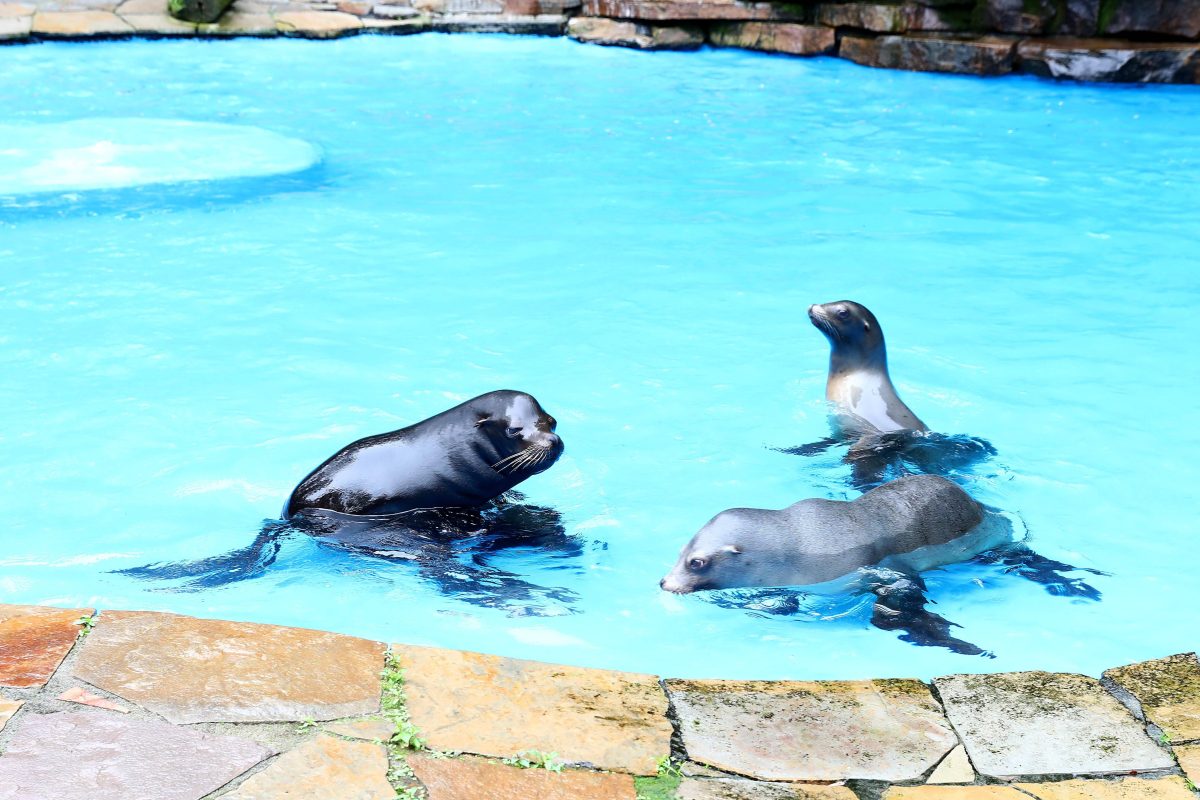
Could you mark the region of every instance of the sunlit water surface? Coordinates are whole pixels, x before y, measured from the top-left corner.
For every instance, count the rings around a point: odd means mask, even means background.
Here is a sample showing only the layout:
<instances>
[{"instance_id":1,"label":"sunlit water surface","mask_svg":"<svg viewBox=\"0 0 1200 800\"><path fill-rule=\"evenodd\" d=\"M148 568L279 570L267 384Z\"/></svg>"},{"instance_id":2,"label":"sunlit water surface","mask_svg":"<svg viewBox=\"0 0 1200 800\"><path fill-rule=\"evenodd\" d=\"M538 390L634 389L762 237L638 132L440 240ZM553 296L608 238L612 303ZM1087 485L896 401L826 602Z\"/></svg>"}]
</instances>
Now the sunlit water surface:
<instances>
[{"instance_id":1,"label":"sunlit water surface","mask_svg":"<svg viewBox=\"0 0 1200 800\"><path fill-rule=\"evenodd\" d=\"M262 129L318 146L323 164L287 177L219 181L0 198L0 601L148 609L321 628L376 638L671 675L826 678L1043 668L1094 673L1112 664L1195 648L1200 366L1200 93L1188 88L1121 88L879 72L831 59L796 60L739 53L648 54L539 39L429 36L333 41L53 44L0 49L0 124L24 126L98 118L217 122ZM732 506L782 507L804 497L854 497L837 451L814 460L772 450L823 438L826 343L803 313L809 304L846 297L870 306L887 331L892 374L905 400L936 430L987 438L999 454L961 479L978 499L1021 516L1040 554L1112 574L1090 579L1103 599L1073 602L993 567L963 564L926 575L937 610L995 659L913 646L869 625L869 603L843 598L778 618L662 593L656 586L684 542L717 511ZM558 509L578 553L508 550L488 562L532 585L573 591L485 607L446 591L412 565L347 553L292 536L262 576L192 593L110 572L151 562L199 559L247 546L305 472L352 439L402 426L494 387L528 390L557 418L568 452L554 468L522 485L530 502Z\"/></svg>"}]
</instances>

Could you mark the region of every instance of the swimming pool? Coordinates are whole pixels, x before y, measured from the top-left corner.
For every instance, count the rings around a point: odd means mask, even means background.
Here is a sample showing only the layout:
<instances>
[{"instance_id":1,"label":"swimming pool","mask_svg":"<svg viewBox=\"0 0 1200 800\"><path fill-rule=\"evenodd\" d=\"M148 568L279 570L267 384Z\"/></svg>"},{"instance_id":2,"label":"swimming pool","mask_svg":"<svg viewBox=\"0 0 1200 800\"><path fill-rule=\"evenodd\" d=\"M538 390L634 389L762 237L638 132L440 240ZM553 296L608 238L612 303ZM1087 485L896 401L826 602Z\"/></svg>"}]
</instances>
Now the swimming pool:
<instances>
[{"instance_id":1,"label":"swimming pool","mask_svg":"<svg viewBox=\"0 0 1200 800\"><path fill-rule=\"evenodd\" d=\"M1121 88L879 72L831 59L784 59L730 51L649 54L540 39L433 35L340 40L53 44L0 50L0 125L147 117L252 126L317 145L323 163L288 178L7 200L0 208L0 389L1 601L147 609L329 629L375 638L678 676L837 678L1039 668L1082 672L1196 647L1194 543L1200 437L1196 242L1200 239L1200 94L1186 87ZM935 430L986 438L998 454L962 479L977 498L1021 517L1039 554L1113 574L1092 579L1101 601L1071 601L990 566L961 565L926 575L936 610L994 660L911 646L868 624L869 605L849 599L781 617L661 593L657 585L684 542L717 511L732 506L780 507L807 496L853 497L838 452L810 460L776 451L826 435L823 389L828 346L804 315L809 304L844 298L869 305L887 332L892 376L905 400ZM557 418L567 451L555 467L521 485L529 501L560 512L573 547L489 553L485 564L533 587L526 597L460 596L411 565L354 555L292 536L261 576L195 592L111 572L151 562L201 559L247 546L307 471L350 440L405 425L496 387L528 390Z\"/></svg>"}]
</instances>

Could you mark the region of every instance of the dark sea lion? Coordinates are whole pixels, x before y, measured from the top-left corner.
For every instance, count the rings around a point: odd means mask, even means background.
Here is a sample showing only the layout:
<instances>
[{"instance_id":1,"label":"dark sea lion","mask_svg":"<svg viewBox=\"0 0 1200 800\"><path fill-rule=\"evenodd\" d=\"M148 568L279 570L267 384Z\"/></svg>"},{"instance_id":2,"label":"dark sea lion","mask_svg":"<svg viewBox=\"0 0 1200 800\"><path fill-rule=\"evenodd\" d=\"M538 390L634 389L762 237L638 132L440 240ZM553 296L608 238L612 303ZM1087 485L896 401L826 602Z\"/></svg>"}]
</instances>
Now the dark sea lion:
<instances>
[{"instance_id":1,"label":"dark sea lion","mask_svg":"<svg viewBox=\"0 0 1200 800\"><path fill-rule=\"evenodd\" d=\"M288 521L266 520L256 538L247 546L197 560L152 563L116 571L123 576L159 583L158 591L189 593L209 590L264 576L283 556L285 569L303 570L307 559L316 559L321 551L339 551L353 558L395 563L395 573L380 566L355 568L373 571L379 576L411 574L447 596L471 605L502 609L515 616L543 616L575 613L576 592L565 586L541 586L502 566L514 557L522 561L531 560L580 574L585 570L578 562L586 544L568 534L557 511L548 507L526 504L519 492L512 492L478 509L421 510L382 516L341 514L324 509L299 513ZM329 569L328 556L319 556L323 569Z\"/></svg>"},{"instance_id":2,"label":"dark sea lion","mask_svg":"<svg viewBox=\"0 0 1200 800\"><path fill-rule=\"evenodd\" d=\"M388 515L423 509L482 507L524 480L549 468L563 452L563 442L555 432L556 422L529 394L505 390L486 393L416 424L392 432L366 437L344 447L305 477L293 491L282 514L285 520L304 510L322 510L355 515Z\"/></svg>"},{"instance_id":3,"label":"dark sea lion","mask_svg":"<svg viewBox=\"0 0 1200 800\"><path fill-rule=\"evenodd\" d=\"M1043 584L1051 593L1098 600L1099 592L1080 580L1059 574L1074 567L1038 556L1022 542L1014 542L1013 525L1005 515L981 505L950 480L931 475L911 475L889 482L852 501L807 499L781 510L740 508L723 511L709 522L684 546L673 569L659 582L662 589L675 593L755 587L805 587L806 592L718 593L718 605L748 609L776 608L769 613L794 613L800 594L874 594L872 624L882 629L903 631L902 639L916 644L945 647L962 654L984 654L979 647L950 635L955 624L928 610L922 571L967 560L1003 564L1017 574Z\"/></svg>"},{"instance_id":4,"label":"dark sea lion","mask_svg":"<svg viewBox=\"0 0 1200 800\"><path fill-rule=\"evenodd\" d=\"M886 349L882 330L875 316L865 307L853 301L844 300L809 307L810 321L828 338L831 348L825 398L834 405L840 433L859 436L908 430L927 431L927 427L898 396L888 373Z\"/></svg>"}]
</instances>

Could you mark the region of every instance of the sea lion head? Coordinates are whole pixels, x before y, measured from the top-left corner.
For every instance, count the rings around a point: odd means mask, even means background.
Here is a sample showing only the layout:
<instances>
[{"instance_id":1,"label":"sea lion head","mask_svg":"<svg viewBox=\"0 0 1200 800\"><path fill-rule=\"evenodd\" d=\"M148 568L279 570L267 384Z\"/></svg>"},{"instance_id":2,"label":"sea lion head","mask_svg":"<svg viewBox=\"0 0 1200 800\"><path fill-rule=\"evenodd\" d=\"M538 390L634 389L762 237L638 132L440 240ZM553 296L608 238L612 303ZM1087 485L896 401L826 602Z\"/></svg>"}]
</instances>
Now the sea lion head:
<instances>
[{"instance_id":1,"label":"sea lion head","mask_svg":"<svg viewBox=\"0 0 1200 800\"><path fill-rule=\"evenodd\" d=\"M752 574L754 570L743 543L746 527L739 509L731 509L720 513L702 528L681 551L675 566L660 582L661 589L676 594L688 594L696 591L754 585Z\"/></svg>"},{"instance_id":2,"label":"sea lion head","mask_svg":"<svg viewBox=\"0 0 1200 800\"><path fill-rule=\"evenodd\" d=\"M491 466L496 472L515 483L546 470L560 457L564 450L562 439L555 433L557 421L544 410L533 396L522 392L504 390L492 392L481 396L471 403L476 417L475 427L481 437Z\"/></svg>"},{"instance_id":3,"label":"sea lion head","mask_svg":"<svg viewBox=\"0 0 1200 800\"><path fill-rule=\"evenodd\" d=\"M822 304L813 304L807 311L812 324L825 335L831 346L834 356L884 357L884 340L880 326L875 316L864 306L852 301L843 300Z\"/></svg>"}]
</instances>

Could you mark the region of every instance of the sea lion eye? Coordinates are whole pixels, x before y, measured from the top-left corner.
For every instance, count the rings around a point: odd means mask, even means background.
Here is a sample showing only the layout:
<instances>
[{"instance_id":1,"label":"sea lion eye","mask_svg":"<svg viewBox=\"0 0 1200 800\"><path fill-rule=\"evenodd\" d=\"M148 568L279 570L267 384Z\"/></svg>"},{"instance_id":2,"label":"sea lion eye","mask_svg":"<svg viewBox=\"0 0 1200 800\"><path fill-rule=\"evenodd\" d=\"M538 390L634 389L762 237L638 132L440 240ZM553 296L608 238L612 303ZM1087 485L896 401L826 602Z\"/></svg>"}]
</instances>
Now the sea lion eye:
<instances>
[{"instance_id":1,"label":"sea lion eye","mask_svg":"<svg viewBox=\"0 0 1200 800\"><path fill-rule=\"evenodd\" d=\"M696 571L704 569L707 565L707 561L702 558L694 558L689 560L688 565L689 569Z\"/></svg>"},{"instance_id":2,"label":"sea lion eye","mask_svg":"<svg viewBox=\"0 0 1200 800\"><path fill-rule=\"evenodd\" d=\"M523 431L523 427L508 427L506 429L506 433L510 438L515 438Z\"/></svg>"},{"instance_id":3,"label":"sea lion eye","mask_svg":"<svg viewBox=\"0 0 1200 800\"><path fill-rule=\"evenodd\" d=\"M839 319L843 320L847 320L851 317L849 310L844 308L840 308L837 312Z\"/></svg>"}]
</instances>

